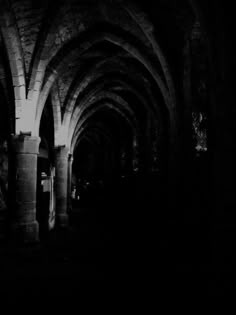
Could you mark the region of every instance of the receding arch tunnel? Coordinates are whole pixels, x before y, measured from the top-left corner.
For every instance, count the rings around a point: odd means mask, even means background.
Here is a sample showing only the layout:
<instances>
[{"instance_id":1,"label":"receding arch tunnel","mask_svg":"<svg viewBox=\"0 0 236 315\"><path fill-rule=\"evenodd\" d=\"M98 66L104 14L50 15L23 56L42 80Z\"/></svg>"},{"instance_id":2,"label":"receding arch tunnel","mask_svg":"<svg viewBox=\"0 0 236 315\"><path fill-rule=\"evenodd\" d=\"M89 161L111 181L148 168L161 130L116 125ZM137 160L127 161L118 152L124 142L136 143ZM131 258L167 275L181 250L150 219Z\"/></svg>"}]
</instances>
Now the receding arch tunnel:
<instances>
[{"instance_id":1,"label":"receding arch tunnel","mask_svg":"<svg viewBox=\"0 0 236 315\"><path fill-rule=\"evenodd\" d=\"M235 131L234 76L235 57L232 8L223 1L184 0L180 1L168 0L145 1L131 0L64 0L58 1L0 0L0 244L40 248L39 256L46 255L48 259L67 259L74 267L83 256L98 263L98 256L104 262L112 257L120 262L124 256L135 265L141 256L148 261L154 261L160 270L175 269L188 265L191 270L200 266L205 256L208 264L217 269L225 256L220 242L229 232L235 219ZM152 254L157 251L160 256L157 262ZM226 233L217 232L220 226Z\"/></svg>"},{"instance_id":2,"label":"receding arch tunnel","mask_svg":"<svg viewBox=\"0 0 236 315\"><path fill-rule=\"evenodd\" d=\"M111 192L112 194L112 189L111 185L113 184L113 190L115 189L115 184L118 184L121 177L126 172L132 175L134 161L133 142L138 136L135 132L136 130L130 125L130 121L125 119L125 116L120 115L120 113L113 110L108 106L93 114L85 127L81 126L78 132L74 153L74 168L79 169L82 179L88 182L93 179L94 181L99 182L104 189L101 193L103 194L103 203L112 199ZM83 143L89 150L86 157L86 151L84 151L81 147ZM80 157L84 159L84 163L80 163ZM113 191L113 196L120 194L117 190L116 195ZM105 193L105 189L107 186L107 193ZM77 155L79 159L75 158Z\"/></svg>"}]
</instances>

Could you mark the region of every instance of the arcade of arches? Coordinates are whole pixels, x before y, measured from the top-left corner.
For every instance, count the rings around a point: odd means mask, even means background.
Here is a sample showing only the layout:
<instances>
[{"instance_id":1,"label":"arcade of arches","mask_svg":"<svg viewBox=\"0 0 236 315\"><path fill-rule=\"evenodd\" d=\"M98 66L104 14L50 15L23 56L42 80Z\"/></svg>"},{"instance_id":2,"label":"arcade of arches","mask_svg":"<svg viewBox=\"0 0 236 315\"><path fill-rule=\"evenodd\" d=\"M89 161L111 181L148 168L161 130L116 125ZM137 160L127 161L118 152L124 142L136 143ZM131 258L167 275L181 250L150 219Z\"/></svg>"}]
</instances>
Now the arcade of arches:
<instances>
[{"instance_id":1,"label":"arcade of arches","mask_svg":"<svg viewBox=\"0 0 236 315\"><path fill-rule=\"evenodd\" d=\"M192 230L192 222L208 222L204 236L198 241L196 235L200 231L190 232L188 237L199 249L210 234L212 244L224 235L232 236L232 223L235 218L235 155L234 88L231 80L235 67L235 58L232 36L230 8L222 1L181 0L132 1L112 0L97 1L70 0L64 1L0 0L0 233L1 243L35 244L46 242L54 231L83 228L83 219L89 226L91 217L108 226L105 230L108 234L112 231L118 244L120 235L130 243L134 233L140 245L142 239L153 246L159 246L161 225L173 220L177 226L187 220ZM177 237L183 243L184 235L178 236L178 227L174 236L167 231L168 237ZM219 257L223 250L219 245L218 251L212 254L219 263Z\"/></svg>"}]
</instances>

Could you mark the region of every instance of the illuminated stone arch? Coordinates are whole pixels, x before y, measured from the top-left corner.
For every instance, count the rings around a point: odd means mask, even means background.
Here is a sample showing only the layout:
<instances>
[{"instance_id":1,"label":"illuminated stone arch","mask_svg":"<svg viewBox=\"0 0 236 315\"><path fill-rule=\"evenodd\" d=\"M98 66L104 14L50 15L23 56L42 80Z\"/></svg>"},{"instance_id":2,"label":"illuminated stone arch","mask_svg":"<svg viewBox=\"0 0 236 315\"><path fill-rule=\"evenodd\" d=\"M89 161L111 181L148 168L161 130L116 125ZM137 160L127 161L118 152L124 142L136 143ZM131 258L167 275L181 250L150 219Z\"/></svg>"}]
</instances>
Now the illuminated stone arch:
<instances>
[{"instance_id":1,"label":"illuminated stone arch","mask_svg":"<svg viewBox=\"0 0 236 315\"><path fill-rule=\"evenodd\" d=\"M105 110L106 112L110 110L112 114L113 113L122 121L124 121L130 130L130 135L132 139L131 143L129 144L132 146L131 150L133 151L138 148L139 151L139 145L140 147L141 134L140 129L136 122L127 117L127 114L123 113L122 110L115 106L109 103L104 103L102 104L97 106L96 109L90 110L83 118L79 120L74 131L73 136L71 143L71 151L73 152L77 142L81 134L82 133L83 133L86 128L85 126L89 126L89 120L93 119L95 115ZM113 140L110 144L114 145L115 141Z\"/></svg>"},{"instance_id":2,"label":"illuminated stone arch","mask_svg":"<svg viewBox=\"0 0 236 315\"><path fill-rule=\"evenodd\" d=\"M116 111L121 115L127 119L131 119L133 120L134 124L137 130L138 128L138 123L136 120L134 113L127 108L127 104L124 100L120 99L119 101L121 102L117 103L117 98L115 101L115 105L108 102L105 106L103 102L102 105L94 106L94 103L86 104L86 105L82 111L78 106L76 109L73 116L74 116L74 120L72 120L72 121L68 138L67 143L68 147L70 145L73 135L81 124L87 119L94 113L98 110L105 107L110 108ZM100 101L104 102L105 101L107 100L107 96L106 94L104 99L104 95L100 95ZM83 119L83 111L84 111L87 110L87 114ZM129 113L130 117L131 118L128 118L126 113L125 115L124 110L128 113ZM110 98L114 103L114 100L110 94ZM99 102L97 98L95 103ZM93 108L88 111L89 107ZM122 108L123 110L123 111L121 111Z\"/></svg>"},{"instance_id":3,"label":"illuminated stone arch","mask_svg":"<svg viewBox=\"0 0 236 315\"><path fill-rule=\"evenodd\" d=\"M87 39L84 43L81 43L81 48L75 51L69 52L67 56L57 65L56 64L52 67L58 70L53 70L53 73L49 76L45 85L41 93L41 101L37 109L36 124L35 132L37 135L38 124L44 104L50 90L58 75L66 66L71 58L78 58L78 54L80 54L93 46L93 45L102 41L107 41L121 47L131 54L135 58L139 60L145 67L153 77L162 93L162 95L166 105L170 112L170 120L173 121L175 120L175 115L173 107L168 90L162 80L157 71L155 71L153 66L147 58L143 57L141 53L134 47L123 39L115 35L107 33L103 33L92 36L91 40ZM65 55L64 49L62 54ZM60 59L59 55L56 59Z\"/></svg>"},{"instance_id":4,"label":"illuminated stone arch","mask_svg":"<svg viewBox=\"0 0 236 315\"><path fill-rule=\"evenodd\" d=\"M72 89L68 93L68 97L67 101L65 105L65 113L63 119L63 124L65 129L67 129L75 105L78 97L88 85L96 80L100 80L104 83L107 75L112 72L112 74L114 70L110 68L102 68L109 62L119 63L120 67L120 72L122 71L123 74L125 74L125 69L127 70L127 67L125 68L125 63L120 60L118 62L115 57L110 60L103 60L91 67L92 68L78 79L78 83L74 85ZM131 86L131 82L129 85L123 79L122 83L120 79L120 84L125 85L127 88L132 89L134 94L138 97L143 104L152 111L155 116L159 114L157 105L155 100L144 87L146 94L150 97L147 101L143 95L143 93ZM126 73L126 75L130 80L130 81L136 79ZM114 82L115 78L116 72L114 72ZM147 105L149 100L149 103L150 106Z\"/></svg>"}]
</instances>

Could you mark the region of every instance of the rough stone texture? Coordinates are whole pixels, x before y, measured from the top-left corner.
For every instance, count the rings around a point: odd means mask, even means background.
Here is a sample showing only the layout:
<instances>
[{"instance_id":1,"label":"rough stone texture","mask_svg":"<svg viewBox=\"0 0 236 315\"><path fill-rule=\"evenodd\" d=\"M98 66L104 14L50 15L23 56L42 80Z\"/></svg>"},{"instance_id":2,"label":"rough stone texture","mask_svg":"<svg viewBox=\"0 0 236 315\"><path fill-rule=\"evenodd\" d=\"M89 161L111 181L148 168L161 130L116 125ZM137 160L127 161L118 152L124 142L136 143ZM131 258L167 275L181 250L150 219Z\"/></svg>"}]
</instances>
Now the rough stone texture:
<instances>
[{"instance_id":1,"label":"rough stone texture","mask_svg":"<svg viewBox=\"0 0 236 315\"><path fill-rule=\"evenodd\" d=\"M78 126L86 133L97 119L104 124L118 150L118 144L124 140L119 133L124 127L129 115L123 111L110 111L121 107L122 98L124 107L130 109L135 113L131 116L137 118L139 126L147 126L145 106L139 108L135 88L141 91L144 97L149 98L149 106L153 109L155 120L161 124L161 134L155 123L151 134L161 142L150 141L152 158L155 163L160 156L159 151L163 150L159 144L164 143L165 161L174 162L168 173L172 189L184 199L182 188L175 173L187 173L186 164L186 156L182 150L184 139L182 127L185 109L183 80L183 46L197 16L202 19L193 32L194 38L201 40L200 28L204 25L206 32L206 51L210 69L207 73L210 81L208 89L209 94L202 103L210 117L209 163L211 183L210 201L217 207L235 209L235 119L235 93L234 82L230 76L234 77L233 71L235 62L234 36L230 22L234 11L230 12L230 4L222 1L181 1L177 0L135 1L140 10L135 11L135 16L140 25L133 21L130 15L119 6L126 1L58 1L52 8L50 17L46 16L44 9L48 1L11 0L13 1L1 1L0 20L0 48L1 52L0 69L0 97L5 99L0 105L0 110L7 105L6 99L13 109L13 117L18 121L22 114L22 106L31 100L38 112L36 124L40 124L40 115L54 85L58 85L59 101L54 113L60 126L60 104L66 110L72 143L76 146L77 140L73 135L77 122L75 118L82 100L91 104ZM17 163L12 163L18 168L11 180L15 190L11 192L17 207L13 224L14 230L27 240L37 237L37 225L34 220L35 196L36 150L33 139L13 138L13 149ZM57 172L57 199L58 207L57 220L61 226L66 224L67 190L67 159L66 154L59 152L56 160ZM199 99L204 98L206 85L201 74L193 87L196 106L200 104ZM151 39L156 39L162 50L165 57L161 68L153 42L145 37L144 33L151 35ZM115 58L99 69L101 76L96 76L92 64L110 57ZM130 79L127 83L129 90L113 80L121 72ZM201 62L193 58L197 72L201 67ZM43 81L45 83L37 105L37 97ZM87 78L75 75L82 72L86 73L91 70ZM169 199L176 205L175 199L168 188ZM133 158L134 163L142 152L141 148ZM65 107L68 98L71 102L71 107ZM109 91L117 95L111 99ZM169 66L171 70L167 75L165 71ZM96 36L103 31L106 36ZM123 119L117 118L118 114L123 114ZM190 4L198 4L192 9ZM79 35L79 40L71 42ZM74 84L78 89L70 89ZM7 120L6 109L3 116ZM174 91L169 87L174 84ZM11 131L15 132L14 123ZM111 90L110 82L114 83ZM104 97L98 97L102 92ZM171 142L173 146L166 147ZM40 33L44 28L45 34ZM5 208L3 201L1 207ZM197 10L202 7L202 12ZM9 137L9 129L6 128ZM85 97L91 96L90 100Z\"/></svg>"},{"instance_id":2,"label":"rough stone texture","mask_svg":"<svg viewBox=\"0 0 236 315\"><path fill-rule=\"evenodd\" d=\"M123 31L127 31L127 35L129 32L138 41L150 48L150 45L140 29L131 19L125 11L119 7L115 6L116 7L95 6L87 6L79 6L72 9L68 6L62 7L58 14L57 18L55 19L55 23L58 23L57 30L53 36L55 36L55 40L53 43L51 50L49 54L51 58L55 56L57 51L70 40L90 29L94 27L97 29L96 25L102 24L105 22L109 24L115 28L119 28L122 24Z\"/></svg>"},{"instance_id":3,"label":"rough stone texture","mask_svg":"<svg viewBox=\"0 0 236 315\"><path fill-rule=\"evenodd\" d=\"M15 16L21 42L23 53L25 65L26 72L29 73L29 69L36 43L43 21L45 10L43 3L41 3L41 6L34 6L34 1L26 0L22 0L20 1L14 1L12 6Z\"/></svg>"},{"instance_id":4,"label":"rough stone texture","mask_svg":"<svg viewBox=\"0 0 236 315\"><path fill-rule=\"evenodd\" d=\"M66 227L68 223L68 215L67 208L68 206L67 201L68 191L67 187L68 183L68 155L69 151L67 147L59 147L55 149L55 165L56 169L55 180L56 204L56 226L59 227Z\"/></svg>"},{"instance_id":5,"label":"rough stone texture","mask_svg":"<svg viewBox=\"0 0 236 315\"><path fill-rule=\"evenodd\" d=\"M59 78L57 84L58 82L59 93L61 104L61 106L63 106L69 89L71 84L73 81L75 74L76 71L77 73L78 62L76 66L75 64L74 67L72 67L71 71L66 72Z\"/></svg>"},{"instance_id":6,"label":"rough stone texture","mask_svg":"<svg viewBox=\"0 0 236 315\"><path fill-rule=\"evenodd\" d=\"M39 148L40 138L21 135L12 137L11 149L15 159L13 159L14 165L10 166L13 168L11 180L15 177L15 182L14 189L11 193L13 200L11 206L12 215L11 222L11 239L15 242L34 242L38 241L38 224L36 220L36 189L37 167L37 157Z\"/></svg>"},{"instance_id":7,"label":"rough stone texture","mask_svg":"<svg viewBox=\"0 0 236 315\"><path fill-rule=\"evenodd\" d=\"M39 152L39 146L40 140L38 137L34 137L28 136L21 134L22 135L17 135L12 137L12 150L17 154L33 154L37 155ZM21 159L21 157L18 158Z\"/></svg>"},{"instance_id":8,"label":"rough stone texture","mask_svg":"<svg viewBox=\"0 0 236 315\"><path fill-rule=\"evenodd\" d=\"M70 154L68 156L68 198L67 196L68 200L67 199L68 207L69 212L72 208L71 198L72 184L72 168L73 160L73 156L74 155Z\"/></svg>"}]
</instances>

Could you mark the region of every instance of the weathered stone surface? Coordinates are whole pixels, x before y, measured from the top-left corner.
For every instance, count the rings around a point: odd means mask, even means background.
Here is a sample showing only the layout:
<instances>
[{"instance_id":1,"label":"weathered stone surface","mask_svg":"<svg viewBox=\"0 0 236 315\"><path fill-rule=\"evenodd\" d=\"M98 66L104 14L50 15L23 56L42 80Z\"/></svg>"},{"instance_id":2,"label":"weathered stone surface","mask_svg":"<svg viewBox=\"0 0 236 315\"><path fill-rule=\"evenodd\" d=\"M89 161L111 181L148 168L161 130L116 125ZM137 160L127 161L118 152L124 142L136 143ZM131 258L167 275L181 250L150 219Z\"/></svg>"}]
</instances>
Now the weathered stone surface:
<instances>
[{"instance_id":1,"label":"weathered stone surface","mask_svg":"<svg viewBox=\"0 0 236 315\"><path fill-rule=\"evenodd\" d=\"M67 147L59 147L55 149L55 160L56 166L55 164L56 170L55 182L56 202L56 225L59 227L66 226L68 222L68 207L67 199L68 197L68 187L67 189L68 181L68 157L69 151Z\"/></svg>"},{"instance_id":2,"label":"weathered stone surface","mask_svg":"<svg viewBox=\"0 0 236 315\"><path fill-rule=\"evenodd\" d=\"M34 242L38 240L38 224L36 221L36 193L37 171L37 157L39 146L40 138L36 137L32 137L24 135L13 136L11 146L12 151L14 155L14 172L12 179L15 178L15 183L14 187L15 191L10 192L13 198L11 202L12 212L11 233L11 237L16 238L17 236L17 241L30 242Z\"/></svg>"},{"instance_id":3,"label":"weathered stone surface","mask_svg":"<svg viewBox=\"0 0 236 315\"><path fill-rule=\"evenodd\" d=\"M39 137L33 137L25 135L17 135L12 137L12 148L13 152L25 154L38 154L40 139Z\"/></svg>"},{"instance_id":4,"label":"weathered stone surface","mask_svg":"<svg viewBox=\"0 0 236 315\"><path fill-rule=\"evenodd\" d=\"M42 27L43 20L45 12L45 7L44 3L41 3L41 6L35 7L33 5L33 1L26 0L24 1L13 1L13 8L16 19L16 23L19 31L19 35L22 47L23 53L26 72L28 73L30 65L33 55L37 39L38 39L39 33Z\"/></svg>"},{"instance_id":5,"label":"weathered stone surface","mask_svg":"<svg viewBox=\"0 0 236 315\"><path fill-rule=\"evenodd\" d=\"M234 37L231 33L230 16L230 4L224 5L223 1L187 1L167 0L149 1L142 3L138 1L83 1L78 0L58 1L54 5L52 1L12 0L0 2L0 109L4 108L4 117L0 122L0 132L9 137L11 133L20 132L19 122L29 101L33 106L32 127L36 116L37 128L31 127L32 134L39 134L40 119L46 102L50 105L54 95L53 90L57 91L57 100L52 108L53 122L50 127L55 133L56 143L65 143L67 139L60 142L59 130L66 116L66 127L70 128L67 146L76 146L79 136L98 120L111 135L112 145L119 151L118 145L135 136L139 132L146 135L138 152L130 163L145 160L141 157L148 151L150 161L157 161L164 151L162 164L168 169L169 181L173 191L181 191L181 171L187 173L186 156L182 150L189 137L188 147L191 156L191 109L202 107L209 117L209 159L211 183L213 187L211 192L212 200L218 205L217 200L221 199L221 205L234 206L235 148L235 105L233 72L235 60ZM13 137L11 147L14 157L11 165L14 173L11 177L17 222L26 231L34 230L35 202L37 159L39 139L24 135ZM57 204L58 225L66 223L67 176L68 172L67 151L62 148L55 153ZM184 65L186 56L183 55L183 46L186 40L192 40L193 47L189 62L189 76L183 88ZM149 146L156 141L149 141L148 125L151 115L154 122L154 138L158 139L158 146L153 150ZM3 180L1 184L0 208L6 209L6 194L4 188L7 181ZM190 96L187 102L183 101L186 90ZM128 118L133 118L134 124L127 123ZM0 180L4 175L0 164ZM9 120L9 126L4 124L4 119ZM224 17L222 12L228 12L228 16ZM184 136L186 129L190 136ZM188 106L189 115L185 115ZM184 126L189 125L188 131ZM92 135L97 142L96 135Z\"/></svg>"}]
</instances>

